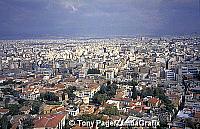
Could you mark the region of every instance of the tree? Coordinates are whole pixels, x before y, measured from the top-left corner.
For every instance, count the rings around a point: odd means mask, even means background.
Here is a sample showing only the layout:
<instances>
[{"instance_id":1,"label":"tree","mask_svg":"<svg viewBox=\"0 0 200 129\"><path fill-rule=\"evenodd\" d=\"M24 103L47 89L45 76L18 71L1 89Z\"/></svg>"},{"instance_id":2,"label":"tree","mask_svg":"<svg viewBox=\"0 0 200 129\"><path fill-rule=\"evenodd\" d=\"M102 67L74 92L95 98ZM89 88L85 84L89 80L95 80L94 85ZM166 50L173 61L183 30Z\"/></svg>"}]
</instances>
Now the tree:
<instances>
[{"instance_id":1,"label":"tree","mask_svg":"<svg viewBox=\"0 0 200 129\"><path fill-rule=\"evenodd\" d=\"M3 115L1 119L0 120L0 124L1 126L0 127L3 129L10 129L12 126L6 115Z\"/></svg>"},{"instance_id":2,"label":"tree","mask_svg":"<svg viewBox=\"0 0 200 129\"><path fill-rule=\"evenodd\" d=\"M16 97L20 96L19 95L19 92L11 88L6 88L2 89L2 92L6 95L12 95Z\"/></svg>"},{"instance_id":3,"label":"tree","mask_svg":"<svg viewBox=\"0 0 200 129\"><path fill-rule=\"evenodd\" d=\"M19 108L20 110L21 105L15 104L9 104L8 107L10 116L11 115L16 115L20 114Z\"/></svg>"},{"instance_id":4,"label":"tree","mask_svg":"<svg viewBox=\"0 0 200 129\"><path fill-rule=\"evenodd\" d=\"M105 107L105 109L103 110L103 114L110 115L108 116L113 115L119 115L119 112L116 106L109 106Z\"/></svg>"},{"instance_id":5,"label":"tree","mask_svg":"<svg viewBox=\"0 0 200 129\"><path fill-rule=\"evenodd\" d=\"M34 126L33 121L34 120L30 117L29 117L24 121L23 122L23 128L26 129L30 129Z\"/></svg>"},{"instance_id":6,"label":"tree","mask_svg":"<svg viewBox=\"0 0 200 129\"><path fill-rule=\"evenodd\" d=\"M111 83L111 81L107 81L107 85L110 85Z\"/></svg>"},{"instance_id":7,"label":"tree","mask_svg":"<svg viewBox=\"0 0 200 129\"><path fill-rule=\"evenodd\" d=\"M131 83L132 86L137 86L138 84L136 81L132 80Z\"/></svg>"},{"instance_id":8,"label":"tree","mask_svg":"<svg viewBox=\"0 0 200 129\"><path fill-rule=\"evenodd\" d=\"M137 86L139 84L134 80L132 80L128 82L119 82L119 84L127 85L132 86Z\"/></svg>"},{"instance_id":9,"label":"tree","mask_svg":"<svg viewBox=\"0 0 200 129\"><path fill-rule=\"evenodd\" d=\"M197 76L197 78L200 82L200 72Z\"/></svg>"},{"instance_id":10,"label":"tree","mask_svg":"<svg viewBox=\"0 0 200 129\"><path fill-rule=\"evenodd\" d=\"M70 100L75 100L73 99L77 96L72 92L76 91L76 87L75 86L71 86L69 87L63 92L67 93Z\"/></svg>"},{"instance_id":11,"label":"tree","mask_svg":"<svg viewBox=\"0 0 200 129\"><path fill-rule=\"evenodd\" d=\"M102 85L100 89L99 93L103 94L107 92L107 86L106 85Z\"/></svg>"},{"instance_id":12,"label":"tree","mask_svg":"<svg viewBox=\"0 0 200 129\"><path fill-rule=\"evenodd\" d=\"M158 87L154 89L154 96L158 98L163 102L164 102L164 104L166 108L166 110L172 113L174 109L175 109L173 104L172 103L168 98L169 97L165 96L165 92L162 88Z\"/></svg>"},{"instance_id":13,"label":"tree","mask_svg":"<svg viewBox=\"0 0 200 129\"><path fill-rule=\"evenodd\" d=\"M58 95L57 97L54 93L50 92L45 92L47 93L43 93L40 95L40 99L50 101L58 101L59 100Z\"/></svg>"},{"instance_id":14,"label":"tree","mask_svg":"<svg viewBox=\"0 0 200 129\"><path fill-rule=\"evenodd\" d=\"M165 103L168 104L166 103L171 103L169 99L168 99L166 95L165 97L165 91L161 88L158 87L154 89L154 93L153 93L155 97L159 98L161 100Z\"/></svg>"},{"instance_id":15,"label":"tree","mask_svg":"<svg viewBox=\"0 0 200 129\"><path fill-rule=\"evenodd\" d=\"M11 84L15 84L15 82L11 79L8 80L0 84L0 86L3 86Z\"/></svg>"},{"instance_id":16,"label":"tree","mask_svg":"<svg viewBox=\"0 0 200 129\"><path fill-rule=\"evenodd\" d=\"M161 99L163 99L165 96L164 91L162 90L163 89L158 87L154 89L153 94L155 96Z\"/></svg>"},{"instance_id":17,"label":"tree","mask_svg":"<svg viewBox=\"0 0 200 129\"><path fill-rule=\"evenodd\" d=\"M10 100L10 98L5 98L4 103L5 101L5 106L7 109L8 105L8 104Z\"/></svg>"},{"instance_id":18,"label":"tree","mask_svg":"<svg viewBox=\"0 0 200 129\"><path fill-rule=\"evenodd\" d=\"M154 96L154 93L152 88L147 87L146 89L142 90L140 96L143 97L150 96Z\"/></svg>"},{"instance_id":19,"label":"tree","mask_svg":"<svg viewBox=\"0 0 200 129\"><path fill-rule=\"evenodd\" d=\"M106 92L107 96L111 97L109 98L114 97L115 94L116 96L116 92L117 88L116 84L111 84L106 87Z\"/></svg>"},{"instance_id":20,"label":"tree","mask_svg":"<svg viewBox=\"0 0 200 129\"><path fill-rule=\"evenodd\" d=\"M102 94L96 93L94 96L93 100L95 104L96 103L101 104L107 100L108 100L109 96L108 98L107 94Z\"/></svg>"},{"instance_id":21,"label":"tree","mask_svg":"<svg viewBox=\"0 0 200 129\"><path fill-rule=\"evenodd\" d=\"M34 115L35 114L39 114L40 107L42 104L42 103L38 101L34 101L32 105L32 109L30 113L30 114Z\"/></svg>"},{"instance_id":22,"label":"tree","mask_svg":"<svg viewBox=\"0 0 200 129\"><path fill-rule=\"evenodd\" d=\"M93 98L93 102L96 103L100 104L109 99L115 96L113 95L116 95L116 91L118 87L117 86L116 84L108 84L110 85L105 86L107 85L102 85L100 89L101 90L96 93L95 94Z\"/></svg>"},{"instance_id":23,"label":"tree","mask_svg":"<svg viewBox=\"0 0 200 129\"><path fill-rule=\"evenodd\" d=\"M100 70L96 69L88 69L87 74L100 74Z\"/></svg>"},{"instance_id":24,"label":"tree","mask_svg":"<svg viewBox=\"0 0 200 129\"><path fill-rule=\"evenodd\" d=\"M98 119L99 118L95 115L91 114L83 114L80 118L81 120L86 121L94 121Z\"/></svg>"},{"instance_id":25,"label":"tree","mask_svg":"<svg viewBox=\"0 0 200 129\"><path fill-rule=\"evenodd\" d=\"M166 110L172 113L175 109L173 104L172 103L165 94L165 91L160 87L156 87L158 88L147 88L141 91L140 95L141 97L152 96L160 99L164 104L166 108Z\"/></svg>"},{"instance_id":26,"label":"tree","mask_svg":"<svg viewBox=\"0 0 200 129\"><path fill-rule=\"evenodd\" d=\"M186 127L191 127L189 128L195 129L195 125L193 121L192 123L192 120L190 118L186 118L185 121Z\"/></svg>"},{"instance_id":27,"label":"tree","mask_svg":"<svg viewBox=\"0 0 200 129\"><path fill-rule=\"evenodd\" d=\"M97 104L101 104L107 100L115 96L116 95L116 91L118 87L116 87L118 86L114 83L111 84L108 80L107 85L105 85L105 84L101 86L100 91L99 91L95 93L93 98L93 102Z\"/></svg>"},{"instance_id":28,"label":"tree","mask_svg":"<svg viewBox=\"0 0 200 129\"><path fill-rule=\"evenodd\" d=\"M20 98L18 101L19 104L23 105L26 100Z\"/></svg>"},{"instance_id":29,"label":"tree","mask_svg":"<svg viewBox=\"0 0 200 129\"><path fill-rule=\"evenodd\" d=\"M134 99L138 98L137 97L137 91L134 85L131 91L132 91L132 96L130 96Z\"/></svg>"}]
</instances>

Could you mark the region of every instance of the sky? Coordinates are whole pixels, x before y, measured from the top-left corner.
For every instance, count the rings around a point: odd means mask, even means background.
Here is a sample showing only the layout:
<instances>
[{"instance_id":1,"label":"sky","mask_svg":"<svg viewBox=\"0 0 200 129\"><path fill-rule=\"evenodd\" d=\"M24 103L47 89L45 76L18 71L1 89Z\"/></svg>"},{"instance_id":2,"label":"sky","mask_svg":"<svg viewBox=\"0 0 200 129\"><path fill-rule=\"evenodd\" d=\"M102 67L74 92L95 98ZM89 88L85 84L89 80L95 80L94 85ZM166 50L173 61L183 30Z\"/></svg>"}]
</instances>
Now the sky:
<instances>
[{"instance_id":1,"label":"sky","mask_svg":"<svg viewBox=\"0 0 200 129\"><path fill-rule=\"evenodd\" d=\"M0 38L9 38L41 36L42 35L59 36L63 35L72 37L87 36L97 37L110 36L124 36L147 35L168 35L183 34L200 33L200 15L199 0L0 0Z\"/></svg>"}]
</instances>

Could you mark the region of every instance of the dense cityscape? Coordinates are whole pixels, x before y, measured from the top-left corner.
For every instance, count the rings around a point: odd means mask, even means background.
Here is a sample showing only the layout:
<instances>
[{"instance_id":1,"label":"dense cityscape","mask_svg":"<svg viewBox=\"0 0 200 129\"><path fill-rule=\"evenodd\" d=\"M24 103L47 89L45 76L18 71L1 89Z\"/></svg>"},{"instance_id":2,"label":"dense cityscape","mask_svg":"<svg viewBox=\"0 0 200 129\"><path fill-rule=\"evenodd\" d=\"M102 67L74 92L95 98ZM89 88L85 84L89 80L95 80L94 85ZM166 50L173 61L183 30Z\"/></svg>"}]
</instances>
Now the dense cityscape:
<instances>
[{"instance_id":1,"label":"dense cityscape","mask_svg":"<svg viewBox=\"0 0 200 129\"><path fill-rule=\"evenodd\" d=\"M0 120L2 129L82 129L108 128L111 129L117 128L121 129L130 128L170 128L175 129L184 128L199 129L200 115L200 36L182 36L176 37L168 36L159 38L149 37L138 37L98 38L59 39L23 40L0 40Z\"/></svg>"}]
</instances>

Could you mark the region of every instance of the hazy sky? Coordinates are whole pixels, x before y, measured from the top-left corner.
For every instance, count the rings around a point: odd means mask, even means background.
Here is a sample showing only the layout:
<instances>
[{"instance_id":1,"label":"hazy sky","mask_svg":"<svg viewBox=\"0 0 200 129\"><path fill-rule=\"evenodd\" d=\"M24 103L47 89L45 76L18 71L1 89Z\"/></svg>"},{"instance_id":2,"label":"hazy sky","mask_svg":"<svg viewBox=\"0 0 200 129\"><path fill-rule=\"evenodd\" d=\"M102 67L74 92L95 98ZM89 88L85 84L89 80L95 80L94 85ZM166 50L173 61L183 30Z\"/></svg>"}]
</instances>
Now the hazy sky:
<instances>
[{"instance_id":1,"label":"hazy sky","mask_svg":"<svg viewBox=\"0 0 200 129\"><path fill-rule=\"evenodd\" d=\"M44 34L55 35L84 36L103 36L126 35L153 35L176 34L200 32L200 21L199 0L0 0L0 37L16 37L21 35L25 35L27 36Z\"/></svg>"}]
</instances>

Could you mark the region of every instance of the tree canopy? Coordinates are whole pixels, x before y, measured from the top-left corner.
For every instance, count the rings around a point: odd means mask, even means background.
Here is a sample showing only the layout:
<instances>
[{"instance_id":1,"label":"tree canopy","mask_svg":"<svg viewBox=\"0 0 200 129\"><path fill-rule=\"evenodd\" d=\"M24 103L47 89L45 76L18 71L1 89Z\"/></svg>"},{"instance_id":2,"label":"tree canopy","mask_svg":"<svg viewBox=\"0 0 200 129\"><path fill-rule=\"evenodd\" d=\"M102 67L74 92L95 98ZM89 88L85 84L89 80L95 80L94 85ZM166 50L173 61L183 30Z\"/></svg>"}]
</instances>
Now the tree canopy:
<instances>
[{"instance_id":1,"label":"tree canopy","mask_svg":"<svg viewBox=\"0 0 200 129\"><path fill-rule=\"evenodd\" d=\"M68 98L71 100L75 100L73 99L77 96L72 92L76 91L76 87L75 86L71 86L67 88L64 92L68 94Z\"/></svg>"},{"instance_id":2,"label":"tree canopy","mask_svg":"<svg viewBox=\"0 0 200 129\"><path fill-rule=\"evenodd\" d=\"M87 74L100 74L100 70L96 69L88 69Z\"/></svg>"},{"instance_id":3,"label":"tree canopy","mask_svg":"<svg viewBox=\"0 0 200 129\"><path fill-rule=\"evenodd\" d=\"M54 93L50 92L45 92L47 93L43 93L40 95L40 99L50 101L58 101L59 100L58 95L57 97Z\"/></svg>"},{"instance_id":4,"label":"tree canopy","mask_svg":"<svg viewBox=\"0 0 200 129\"><path fill-rule=\"evenodd\" d=\"M107 85L102 85L100 89L101 90L96 93L95 94L93 100L95 103L100 103L98 104L102 103L107 100L115 96L113 95L116 95L117 85L115 84L111 84Z\"/></svg>"},{"instance_id":5,"label":"tree canopy","mask_svg":"<svg viewBox=\"0 0 200 129\"><path fill-rule=\"evenodd\" d=\"M110 115L108 116L113 115L119 115L119 112L116 106L106 106L104 110L103 109L103 114Z\"/></svg>"},{"instance_id":6,"label":"tree canopy","mask_svg":"<svg viewBox=\"0 0 200 129\"><path fill-rule=\"evenodd\" d=\"M20 114L19 108L20 110L21 106L22 105L14 104L9 104L8 107L10 116L11 115L16 115Z\"/></svg>"},{"instance_id":7,"label":"tree canopy","mask_svg":"<svg viewBox=\"0 0 200 129\"><path fill-rule=\"evenodd\" d=\"M35 114L39 114L40 106L43 104L39 101L34 101L32 105L32 109L30 113L30 114L34 115Z\"/></svg>"},{"instance_id":8,"label":"tree canopy","mask_svg":"<svg viewBox=\"0 0 200 129\"><path fill-rule=\"evenodd\" d=\"M172 112L173 112L174 108L175 109L173 104L172 103L165 94L165 90L164 92L163 88L159 87L153 88L149 88L149 87L144 89L140 92L140 96L142 97L151 96L159 98L164 104L166 108L167 111Z\"/></svg>"},{"instance_id":9,"label":"tree canopy","mask_svg":"<svg viewBox=\"0 0 200 129\"><path fill-rule=\"evenodd\" d=\"M109 97L108 98L107 94L103 93L105 94L97 93L96 93L93 98L93 101L96 103L100 104L106 101Z\"/></svg>"},{"instance_id":10,"label":"tree canopy","mask_svg":"<svg viewBox=\"0 0 200 129\"><path fill-rule=\"evenodd\" d=\"M137 91L137 90L134 85L132 89L131 88L132 94L131 98L132 97L134 99L136 99L138 94Z\"/></svg>"},{"instance_id":11,"label":"tree canopy","mask_svg":"<svg viewBox=\"0 0 200 129\"><path fill-rule=\"evenodd\" d=\"M0 120L0 128L5 129L9 129L13 126L12 125L8 119L6 115L3 115L1 119Z\"/></svg>"}]
</instances>

